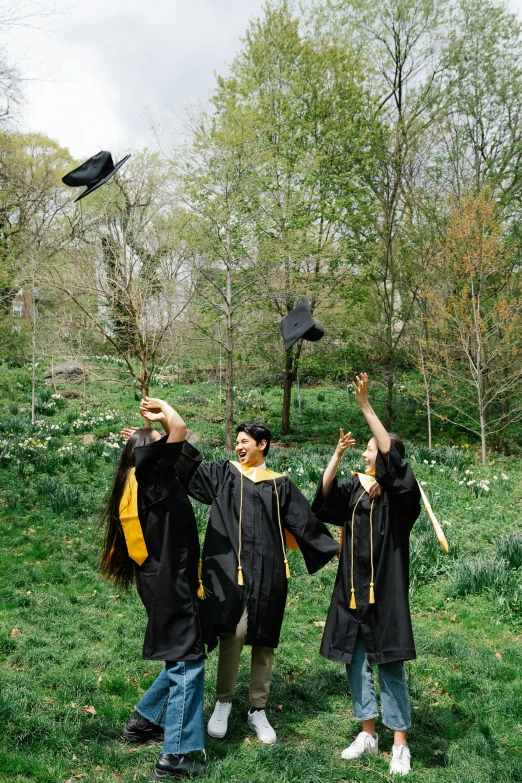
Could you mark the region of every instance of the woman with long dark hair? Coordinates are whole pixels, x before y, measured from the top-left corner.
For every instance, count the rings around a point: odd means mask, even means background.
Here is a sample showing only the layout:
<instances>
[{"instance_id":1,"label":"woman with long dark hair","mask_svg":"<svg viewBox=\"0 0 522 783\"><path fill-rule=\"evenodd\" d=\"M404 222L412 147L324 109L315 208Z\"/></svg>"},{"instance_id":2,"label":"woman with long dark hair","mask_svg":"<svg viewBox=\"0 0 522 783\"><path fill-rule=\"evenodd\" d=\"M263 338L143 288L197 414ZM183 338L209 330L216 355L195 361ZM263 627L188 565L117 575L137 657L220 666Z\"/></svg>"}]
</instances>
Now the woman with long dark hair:
<instances>
[{"instance_id":1,"label":"woman with long dark hair","mask_svg":"<svg viewBox=\"0 0 522 783\"><path fill-rule=\"evenodd\" d=\"M409 605L409 538L411 529L420 512L420 492L410 465L405 459L404 445L399 437L387 432L368 401L368 376L363 372L353 384L357 402L373 434L363 455L366 467L364 474L356 473L339 485L336 474L344 452L355 443L350 432L346 436L341 429L338 445L320 482L312 509L322 520L342 527L343 540L337 576L320 651L327 659L345 663L355 717L362 722L362 730L352 744L342 752L343 759L356 759L364 753L378 754L378 737L374 730L378 710L371 667L378 666L383 723L395 732L389 773L405 775L410 771L410 755L405 734L410 725L410 707L403 661L416 658Z\"/></svg>"},{"instance_id":2,"label":"woman with long dark hair","mask_svg":"<svg viewBox=\"0 0 522 783\"><path fill-rule=\"evenodd\" d=\"M105 514L106 531L101 560L101 572L126 590L134 581L149 616L143 648L144 659L165 661L164 669L140 701L124 727L122 737L129 742L152 744L163 739L163 750L152 773L152 779L161 780L204 774L207 769L186 754L204 749L203 689L204 683L204 651L198 611L198 586L199 542L196 522L191 504L177 476L176 463L181 453L187 428L180 416L164 401L158 416L168 435L162 439L150 426L134 430L128 439L122 454Z\"/></svg>"}]
</instances>

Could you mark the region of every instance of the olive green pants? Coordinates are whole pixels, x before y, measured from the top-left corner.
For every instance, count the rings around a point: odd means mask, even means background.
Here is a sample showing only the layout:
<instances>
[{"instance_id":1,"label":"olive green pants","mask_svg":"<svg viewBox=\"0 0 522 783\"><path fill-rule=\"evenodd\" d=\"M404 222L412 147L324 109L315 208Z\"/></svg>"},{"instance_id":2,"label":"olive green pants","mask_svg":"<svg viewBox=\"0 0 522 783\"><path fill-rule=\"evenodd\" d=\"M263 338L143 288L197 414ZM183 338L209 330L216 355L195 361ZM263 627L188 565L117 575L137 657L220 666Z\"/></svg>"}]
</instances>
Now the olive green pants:
<instances>
[{"instance_id":1,"label":"olive green pants","mask_svg":"<svg viewBox=\"0 0 522 783\"><path fill-rule=\"evenodd\" d=\"M229 702L233 700L238 673L240 658L247 632L247 610L246 607L234 633L224 633L220 635L218 668L217 677L217 699L222 702ZM265 708L270 688L274 652L274 648L252 645L249 693L251 707L258 708Z\"/></svg>"}]
</instances>

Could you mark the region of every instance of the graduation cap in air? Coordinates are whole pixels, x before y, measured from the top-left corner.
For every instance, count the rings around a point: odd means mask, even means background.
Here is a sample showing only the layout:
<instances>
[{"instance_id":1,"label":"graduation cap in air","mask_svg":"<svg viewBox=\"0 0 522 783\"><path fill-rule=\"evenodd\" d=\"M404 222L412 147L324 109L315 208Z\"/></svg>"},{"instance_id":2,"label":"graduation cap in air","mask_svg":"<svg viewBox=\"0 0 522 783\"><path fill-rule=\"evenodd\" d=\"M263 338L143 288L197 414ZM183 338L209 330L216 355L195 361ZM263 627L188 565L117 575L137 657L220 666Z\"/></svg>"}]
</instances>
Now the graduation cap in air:
<instances>
[{"instance_id":1,"label":"graduation cap in air","mask_svg":"<svg viewBox=\"0 0 522 783\"><path fill-rule=\"evenodd\" d=\"M307 300L303 299L286 317L281 320L279 324L286 350L288 350L301 338L311 341L319 341L324 335L324 328L313 319Z\"/></svg>"},{"instance_id":2,"label":"graduation cap in air","mask_svg":"<svg viewBox=\"0 0 522 783\"><path fill-rule=\"evenodd\" d=\"M65 175L62 179L63 183L71 187L87 186L85 190L75 199L75 203L107 182L130 157L130 154L121 159L118 163L114 164L111 153L107 151L100 151L78 167Z\"/></svg>"}]
</instances>

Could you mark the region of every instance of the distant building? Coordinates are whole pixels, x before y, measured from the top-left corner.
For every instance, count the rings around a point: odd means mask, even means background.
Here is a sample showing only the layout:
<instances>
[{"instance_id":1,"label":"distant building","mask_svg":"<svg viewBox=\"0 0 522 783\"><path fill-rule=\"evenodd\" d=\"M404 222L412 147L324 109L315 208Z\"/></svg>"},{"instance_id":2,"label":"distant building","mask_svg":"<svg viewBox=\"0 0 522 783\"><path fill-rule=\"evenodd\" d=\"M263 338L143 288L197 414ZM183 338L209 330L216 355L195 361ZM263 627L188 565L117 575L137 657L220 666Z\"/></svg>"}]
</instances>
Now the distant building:
<instances>
[{"instance_id":1,"label":"distant building","mask_svg":"<svg viewBox=\"0 0 522 783\"><path fill-rule=\"evenodd\" d=\"M23 288L18 291L12 301L12 316L24 319L32 319L33 315L33 310L34 304L38 302L40 298L40 294L38 288L32 286L32 284L28 284Z\"/></svg>"}]
</instances>

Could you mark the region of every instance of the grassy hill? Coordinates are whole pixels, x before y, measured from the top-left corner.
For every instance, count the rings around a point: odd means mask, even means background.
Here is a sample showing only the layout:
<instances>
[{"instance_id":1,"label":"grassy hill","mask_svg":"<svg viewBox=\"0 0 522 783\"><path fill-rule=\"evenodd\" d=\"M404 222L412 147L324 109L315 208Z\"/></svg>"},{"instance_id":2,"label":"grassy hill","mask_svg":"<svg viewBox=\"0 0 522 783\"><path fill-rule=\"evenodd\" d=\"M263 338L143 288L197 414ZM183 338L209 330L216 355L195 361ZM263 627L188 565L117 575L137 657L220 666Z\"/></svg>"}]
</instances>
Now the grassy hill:
<instances>
[{"instance_id":1,"label":"grassy hill","mask_svg":"<svg viewBox=\"0 0 522 783\"><path fill-rule=\"evenodd\" d=\"M127 596L97 574L100 541L99 520L121 447L119 428L139 423L135 393L113 383L90 385L85 412L82 397L70 399L39 381L36 426L30 426L28 373L0 366L0 783L146 782L159 748L132 749L118 742L119 728L160 669L160 665L140 659L146 616L134 589ZM443 443L430 452L421 443L418 409L405 390L399 390L397 430L409 437L409 456L451 544L449 556L442 552L424 512L414 528L412 539L412 610L418 658L407 665L414 722L410 737L414 770L410 780L447 783L496 783L522 781L522 533L522 459L493 455L485 469L475 460L474 449L455 432L456 449ZM246 728L248 658L245 652L227 740L208 740L209 781L248 783L380 782L388 779L388 756L393 739L390 731L379 725L381 755L345 763L339 756L359 728L352 718L344 669L319 657L318 648L335 576L336 562L309 578L298 553L290 553L291 579L281 644L277 652L268 714L278 731L279 744L268 748L254 741ZM350 427L362 442L368 435L350 394L329 387L304 390L301 409L293 408L296 434L283 442L276 429L281 391L273 389L236 391L237 420L261 419L273 428L277 442L270 454L270 467L288 473L309 498L336 442L339 426ZM163 383L152 391L177 403L207 459L222 458L223 428L218 388L213 384L179 386ZM214 703L216 653L207 659L206 718ZM360 466L360 447L345 457L344 474ZM208 510L196 505L198 523L203 533ZM95 437L91 444L83 444L86 433Z\"/></svg>"}]
</instances>

